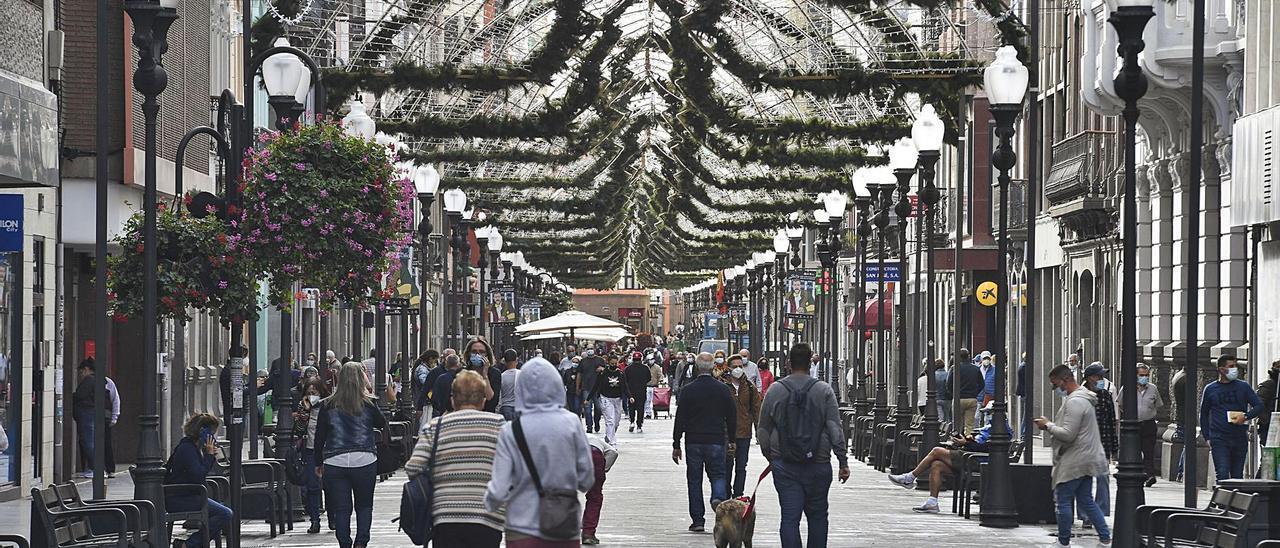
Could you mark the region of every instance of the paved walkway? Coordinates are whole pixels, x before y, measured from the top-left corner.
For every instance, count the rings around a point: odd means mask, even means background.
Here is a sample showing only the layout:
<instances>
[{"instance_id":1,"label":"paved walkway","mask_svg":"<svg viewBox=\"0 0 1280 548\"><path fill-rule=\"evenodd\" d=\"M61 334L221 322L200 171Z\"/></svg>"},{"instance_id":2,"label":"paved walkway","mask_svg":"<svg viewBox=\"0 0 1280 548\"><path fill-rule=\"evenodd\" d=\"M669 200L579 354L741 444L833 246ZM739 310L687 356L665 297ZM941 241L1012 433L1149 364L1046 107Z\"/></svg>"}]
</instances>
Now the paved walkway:
<instances>
[{"instance_id":1,"label":"paved walkway","mask_svg":"<svg viewBox=\"0 0 1280 548\"><path fill-rule=\"evenodd\" d=\"M1052 527L1024 526L1010 530L995 530L979 527L976 517L970 521L950 514L950 494L942 493L943 515L918 515L909 509L923 500L924 492L904 490L887 482L882 474L856 460L851 461L852 476L848 483L834 485L831 492L830 548L874 547L923 548L990 546L1048 546ZM638 548L712 547L711 533L689 533L684 468L670 462L671 419L648 420L645 434L618 433L620 455L605 484L603 513L598 534L603 546ZM396 516L403 477L402 473L377 486L371 547L410 547L409 539L389 521ZM271 540L264 523L244 523L242 547L336 547L332 533L306 534L306 524L299 522L293 531ZM777 496L768 478L759 490L759 515L754 547L779 547ZM18 531L27 534L29 500L0 503L0 532ZM1148 491L1148 501L1164 504L1180 504L1181 484L1162 482ZM108 494L113 498L128 497L133 490L126 473L112 481ZM748 472L753 479L764 467L757 449L753 448ZM1084 538L1078 545L1092 546L1094 538ZM1048 455L1037 454L1038 462L1048 462ZM87 495L88 483L81 484Z\"/></svg>"}]
</instances>

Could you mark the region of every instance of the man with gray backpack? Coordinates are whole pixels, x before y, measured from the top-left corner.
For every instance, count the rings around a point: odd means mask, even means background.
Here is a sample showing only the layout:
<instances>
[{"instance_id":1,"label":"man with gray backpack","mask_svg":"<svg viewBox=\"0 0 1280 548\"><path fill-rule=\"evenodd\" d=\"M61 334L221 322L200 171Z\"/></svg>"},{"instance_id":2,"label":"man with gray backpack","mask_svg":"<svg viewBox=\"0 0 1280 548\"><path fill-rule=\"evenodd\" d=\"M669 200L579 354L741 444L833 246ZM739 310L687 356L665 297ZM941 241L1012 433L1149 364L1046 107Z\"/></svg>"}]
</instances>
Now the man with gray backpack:
<instances>
[{"instance_id":1,"label":"man with gray backpack","mask_svg":"<svg viewBox=\"0 0 1280 548\"><path fill-rule=\"evenodd\" d=\"M781 508L780 536L782 548L802 548L799 526L801 514L808 520L808 548L826 548L828 524L828 494L832 479L831 456L833 452L839 462L839 478L842 483L848 480L850 472L845 448L846 443L832 386L810 376L812 351L807 344L795 344L790 351L791 374L773 384L762 405L757 435L762 453L769 460Z\"/></svg>"}]
</instances>

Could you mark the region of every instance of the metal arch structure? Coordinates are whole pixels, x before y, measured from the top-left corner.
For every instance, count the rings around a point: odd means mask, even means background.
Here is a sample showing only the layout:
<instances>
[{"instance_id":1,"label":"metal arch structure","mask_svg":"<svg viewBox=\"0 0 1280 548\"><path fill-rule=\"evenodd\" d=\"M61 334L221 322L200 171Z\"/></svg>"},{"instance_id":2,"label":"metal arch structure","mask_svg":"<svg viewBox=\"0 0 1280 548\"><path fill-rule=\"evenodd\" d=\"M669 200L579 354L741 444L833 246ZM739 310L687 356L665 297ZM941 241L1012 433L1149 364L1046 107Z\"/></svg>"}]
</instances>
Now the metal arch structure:
<instances>
[{"instance_id":1,"label":"metal arch structure","mask_svg":"<svg viewBox=\"0 0 1280 548\"><path fill-rule=\"evenodd\" d=\"M597 92L610 101L595 101L574 113L572 126L560 133L528 137L400 136L410 151L430 157L445 150L478 158L435 162L446 184L464 185L517 250L563 239L607 240L623 247L607 256L622 259L589 270L574 259L601 256L584 243L581 255L565 253L567 266L530 261L579 287L605 287L629 266L647 286L658 287L711 272L709 259L692 268L669 259L674 253L719 258L723 268L749 255L751 243L767 248L767 232L786 221L782 212L765 211L770 203L800 204L810 197L804 190L773 184L728 192L715 183L736 177L775 178L851 175L855 166L778 165L755 156L726 157L716 143L750 144L752 139L728 128L688 121L682 114L710 103L762 129L797 120L824 120L840 125L912 119L919 100L912 95L851 91L833 97L741 80L714 52L717 45L730 47L749 63L785 72L796 80L837 80L842 72L857 71L890 80L949 78L976 73L964 26L990 23L969 6L931 8L903 0L868 1L864 10L847 9L853 2L834 0L703 0L678 9L691 12L719 2L718 35L693 35L694 52L676 50L667 37L675 23L664 0L317 0L297 25L287 29L295 45L333 70L393 70L396 66L447 67L462 74L490 70L535 71L539 53L567 17L586 27L550 78L519 80L495 90L461 85L394 88L362 97L381 122L410 122L425 116L447 122L536 117L576 92L574 76L584 71L588 51L612 36L615 41L603 63ZM690 96L681 81L690 54L710 59L715 98ZM833 137L822 145L879 154L880 143ZM555 203L590 203L603 222L586 223L590 214L544 207ZM574 143L579 131L595 122L613 123L590 144ZM502 157L504 150L560 157L557 161L518 161ZM666 269L671 276L646 279L643 273ZM617 10L615 35L603 20ZM629 75L620 81L610 80L613 73ZM565 6L577 6L578 12L564 14ZM654 268L633 268L644 261Z\"/></svg>"}]
</instances>

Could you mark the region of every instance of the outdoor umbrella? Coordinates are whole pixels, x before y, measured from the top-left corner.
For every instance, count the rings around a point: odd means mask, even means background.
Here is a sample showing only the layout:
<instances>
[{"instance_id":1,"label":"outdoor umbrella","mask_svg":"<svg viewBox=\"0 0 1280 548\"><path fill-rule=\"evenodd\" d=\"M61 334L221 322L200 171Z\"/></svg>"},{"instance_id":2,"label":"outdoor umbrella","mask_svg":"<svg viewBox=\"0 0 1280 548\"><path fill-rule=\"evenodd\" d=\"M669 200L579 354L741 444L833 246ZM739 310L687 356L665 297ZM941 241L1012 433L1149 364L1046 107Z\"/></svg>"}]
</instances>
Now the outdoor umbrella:
<instances>
[{"instance_id":1,"label":"outdoor umbrella","mask_svg":"<svg viewBox=\"0 0 1280 548\"><path fill-rule=\"evenodd\" d=\"M553 316L517 326L515 330L519 335L526 335L550 332L565 332L573 336L573 331L585 329L599 329L618 328L627 329L626 325L576 310L570 310Z\"/></svg>"}]
</instances>

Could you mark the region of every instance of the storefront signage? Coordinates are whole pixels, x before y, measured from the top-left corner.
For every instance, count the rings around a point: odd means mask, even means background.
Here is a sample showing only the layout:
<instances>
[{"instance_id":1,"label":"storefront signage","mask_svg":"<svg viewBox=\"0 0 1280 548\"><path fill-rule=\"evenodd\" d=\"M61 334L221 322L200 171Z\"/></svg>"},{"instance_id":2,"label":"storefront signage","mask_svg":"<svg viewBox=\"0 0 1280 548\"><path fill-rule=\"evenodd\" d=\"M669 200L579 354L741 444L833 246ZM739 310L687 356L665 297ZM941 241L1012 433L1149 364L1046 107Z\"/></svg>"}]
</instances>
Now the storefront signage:
<instances>
[{"instance_id":1,"label":"storefront signage","mask_svg":"<svg viewBox=\"0 0 1280 548\"><path fill-rule=\"evenodd\" d=\"M23 204L23 196L16 194L0 194L0 252L6 253L23 251L23 219L24 215Z\"/></svg>"},{"instance_id":2,"label":"storefront signage","mask_svg":"<svg viewBox=\"0 0 1280 548\"><path fill-rule=\"evenodd\" d=\"M864 267L865 282L877 282L881 281L890 282L896 282L901 281L901 267L900 263L884 263L868 262Z\"/></svg>"}]
</instances>

